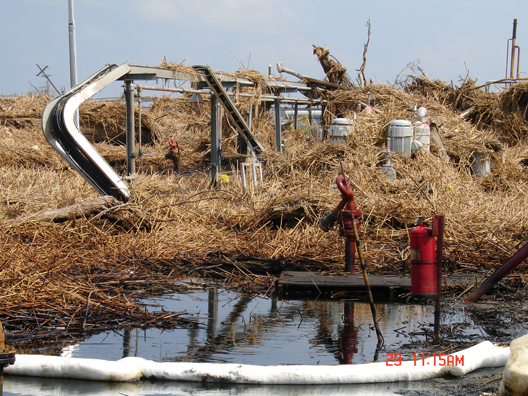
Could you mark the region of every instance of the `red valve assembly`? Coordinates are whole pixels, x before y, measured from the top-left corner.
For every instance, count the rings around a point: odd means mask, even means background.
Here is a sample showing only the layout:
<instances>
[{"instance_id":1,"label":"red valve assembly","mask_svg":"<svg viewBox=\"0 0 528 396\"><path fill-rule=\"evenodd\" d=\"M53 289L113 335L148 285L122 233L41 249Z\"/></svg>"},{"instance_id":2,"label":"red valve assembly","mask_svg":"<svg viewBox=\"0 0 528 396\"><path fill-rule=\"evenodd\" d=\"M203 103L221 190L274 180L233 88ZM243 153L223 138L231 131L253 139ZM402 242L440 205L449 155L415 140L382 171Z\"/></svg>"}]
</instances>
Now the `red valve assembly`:
<instances>
[{"instance_id":1,"label":"red valve assembly","mask_svg":"<svg viewBox=\"0 0 528 396\"><path fill-rule=\"evenodd\" d=\"M359 235L359 217L362 213L358 210L354 201L354 195L350 188L351 177L347 181L344 176L338 176L336 180L337 187L341 193L342 199L335 209L320 220L320 228L327 233L334 225L341 211L342 222L341 233L346 237L345 248L345 271L350 273L354 272L355 256L355 249L354 222Z\"/></svg>"}]
</instances>

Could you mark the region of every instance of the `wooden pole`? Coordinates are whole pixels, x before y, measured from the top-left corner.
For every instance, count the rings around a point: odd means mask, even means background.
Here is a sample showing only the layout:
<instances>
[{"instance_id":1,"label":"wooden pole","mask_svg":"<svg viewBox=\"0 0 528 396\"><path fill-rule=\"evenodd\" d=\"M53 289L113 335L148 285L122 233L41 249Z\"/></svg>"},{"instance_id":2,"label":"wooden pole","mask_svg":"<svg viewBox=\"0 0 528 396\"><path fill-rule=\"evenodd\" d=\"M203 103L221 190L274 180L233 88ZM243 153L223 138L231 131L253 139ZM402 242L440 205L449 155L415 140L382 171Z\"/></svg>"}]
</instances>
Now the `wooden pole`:
<instances>
[{"instance_id":1,"label":"wooden pole","mask_svg":"<svg viewBox=\"0 0 528 396\"><path fill-rule=\"evenodd\" d=\"M351 215L355 240L356 244L356 248L362 271L365 284L367 291L368 299L370 306L376 332L378 340L377 349L379 349L383 343L383 337L377 320L376 319L376 312L367 272L360 245L359 236L357 228L355 221L353 211Z\"/></svg>"}]
</instances>

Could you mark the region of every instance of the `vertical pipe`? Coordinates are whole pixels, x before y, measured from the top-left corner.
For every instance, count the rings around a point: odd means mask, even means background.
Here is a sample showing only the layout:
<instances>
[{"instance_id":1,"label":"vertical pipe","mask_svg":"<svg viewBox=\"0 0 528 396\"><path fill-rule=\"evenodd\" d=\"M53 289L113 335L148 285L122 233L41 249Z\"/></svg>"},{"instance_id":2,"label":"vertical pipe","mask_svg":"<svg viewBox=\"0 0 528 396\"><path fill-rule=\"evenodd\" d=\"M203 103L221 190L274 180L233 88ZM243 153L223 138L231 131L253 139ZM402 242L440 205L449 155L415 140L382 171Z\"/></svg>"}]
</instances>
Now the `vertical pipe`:
<instances>
[{"instance_id":1,"label":"vertical pipe","mask_svg":"<svg viewBox=\"0 0 528 396\"><path fill-rule=\"evenodd\" d=\"M212 185L216 186L218 181L219 161L219 155L220 143L218 125L218 120L219 116L218 111L218 102L217 98L213 95L211 95L211 116L210 127L211 133L210 137L211 141L210 171L210 180Z\"/></svg>"},{"instance_id":2,"label":"vertical pipe","mask_svg":"<svg viewBox=\"0 0 528 396\"><path fill-rule=\"evenodd\" d=\"M436 296L435 301L434 324L434 336L433 343L438 344L440 340L440 324L441 308L442 280L443 258L443 237L444 233L445 219L443 215L433 217L433 231L437 238L436 257Z\"/></svg>"},{"instance_id":3,"label":"vertical pipe","mask_svg":"<svg viewBox=\"0 0 528 396\"><path fill-rule=\"evenodd\" d=\"M275 126L276 144L276 148L279 153L283 152L282 151L282 136L281 127L280 106L280 101L277 97L277 99L275 99Z\"/></svg>"},{"instance_id":4,"label":"vertical pipe","mask_svg":"<svg viewBox=\"0 0 528 396\"><path fill-rule=\"evenodd\" d=\"M246 163L242 162L241 162L239 166L240 166L241 178L242 186L244 190L247 186L246 180L245 167Z\"/></svg>"},{"instance_id":5,"label":"vertical pipe","mask_svg":"<svg viewBox=\"0 0 528 396\"><path fill-rule=\"evenodd\" d=\"M516 41L517 23L517 19L514 19L513 26L512 42L511 55L510 74L510 78L514 78L515 61Z\"/></svg>"},{"instance_id":6,"label":"vertical pipe","mask_svg":"<svg viewBox=\"0 0 528 396\"><path fill-rule=\"evenodd\" d=\"M222 156L222 123L224 107L218 104L217 107L217 117L216 115L217 121L217 126L218 140L219 138L218 145L218 163L219 167L221 166Z\"/></svg>"},{"instance_id":7,"label":"vertical pipe","mask_svg":"<svg viewBox=\"0 0 528 396\"><path fill-rule=\"evenodd\" d=\"M126 141L127 163L127 172L129 176L135 176L135 134L134 111L134 88L132 80L125 80L125 89L126 111Z\"/></svg>"},{"instance_id":8,"label":"vertical pipe","mask_svg":"<svg viewBox=\"0 0 528 396\"><path fill-rule=\"evenodd\" d=\"M344 271L347 273L354 273L355 263L355 248L356 244L354 240L351 236L346 236L345 239L345 264Z\"/></svg>"},{"instance_id":9,"label":"vertical pipe","mask_svg":"<svg viewBox=\"0 0 528 396\"><path fill-rule=\"evenodd\" d=\"M70 66L70 83L71 87L77 86L77 77L76 54L75 29L74 15L73 6L73 0L68 0L69 18L69 44Z\"/></svg>"},{"instance_id":10,"label":"vertical pipe","mask_svg":"<svg viewBox=\"0 0 528 396\"><path fill-rule=\"evenodd\" d=\"M505 78L509 78L508 77L509 61L510 55L509 43L511 39L508 39L507 42L507 50L506 61L506 65Z\"/></svg>"},{"instance_id":11,"label":"vertical pipe","mask_svg":"<svg viewBox=\"0 0 528 396\"><path fill-rule=\"evenodd\" d=\"M295 102L294 109L294 129L297 130L298 124L298 102Z\"/></svg>"},{"instance_id":12,"label":"vertical pipe","mask_svg":"<svg viewBox=\"0 0 528 396\"><path fill-rule=\"evenodd\" d=\"M70 85L73 89L77 84L77 76L76 53L75 28L74 15L73 4L73 0L68 0L69 20L68 26L69 34L69 44L70 66ZM79 127L79 113L77 108L74 114L74 121L76 126Z\"/></svg>"},{"instance_id":13,"label":"vertical pipe","mask_svg":"<svg viewBox=\"0 0 528 396\"><path fill-rule=\"evenodd\" d=\"M142 88L138 86L138 129L139 127L138 134L138 156L140 157L143 155L142 150L142 126L141 111L142 103L141 96Z\"/></svg>"},{"instance_id":14,"label":"vertical pipe","mask_svg":"<svg viewBox=\"0 0 528 396\"><path fill-rule=\"evenodd\" d=\"M517 70L516 77L518 80L519 76L519 72L520 60L520 47L518 46L516 46L517 52Z\"/></svg>"},{"instance_id":15,"label":"vertical pipe","mask_svg":"<svg viewBox=\"0 0 528 396\"><path fill-rule=\"evenodd\" d=\"M326 110L326 106L322 105L324 106L321 106L321 116L320 127L322 131L321 135L323 141L324 137L329 137L329 130L326 129L325 117L324 117Z\"/></svg>"},{"instance_id":16,"label":"vertical pipe","mask_svg":"<svg viewBox=\"0 0 528 396\"><path fill-rule=\"evenodd\" d=\"M258 183L256 171L256 165L255 163L251 163L251 172L253 180L254 186L255 187L257 187Z\"/></svg>"},{"instance_id":17,"label":"vertical pipe","mask_svg":"<svg viewBox=\"0 0 528 396\"><path fill-rule=\"evenodd\" d=\"M249 129L251 130L252 124L252 113L253 107L252 102L249 107L248 124Z\"/></svg>"}]
</instances>

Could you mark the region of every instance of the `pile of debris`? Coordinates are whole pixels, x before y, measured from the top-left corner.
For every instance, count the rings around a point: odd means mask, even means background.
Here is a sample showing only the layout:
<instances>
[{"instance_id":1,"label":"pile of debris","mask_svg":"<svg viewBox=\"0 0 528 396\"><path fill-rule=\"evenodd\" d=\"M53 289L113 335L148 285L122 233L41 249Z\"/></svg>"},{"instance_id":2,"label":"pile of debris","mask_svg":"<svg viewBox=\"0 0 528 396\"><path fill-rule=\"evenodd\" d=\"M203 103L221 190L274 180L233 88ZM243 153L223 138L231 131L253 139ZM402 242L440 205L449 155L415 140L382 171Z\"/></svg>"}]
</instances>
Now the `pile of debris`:
<instances>
[{"instance_id":1,"label":"pile of debris","mask_svg":"<svg viewBox=\"0 0 528 396\"><path fill-rule=\"evenodd\" d=\"M276 152L273 119L265 106L258 106L268 78L253 71L243 70L235 74L256 82L256 88L238 88L237 92L254 92L253 98L234 96L235 103L247 118L250 106L255 106L251 130L267 150L259 158L263 166L263 182L243 189L237 165L236 129L223 119L222 146L224 175L216 189L210 186L208 169L210 153L210 117L207 97L198 113L189 106L189 95L156 98L151 108L142 110L143 156L137 159L137 177L131 185L132 198L128 203L104 208L99 214L75 216L59 223L34 222L28 216L49 208L57 209L96 197L95 191L77 174L71 170L45 142L38 122L20 122L21 118L37 120L50 97L0 99L0 209L1 243L4 253L0 269L3 279L1 317L5 325L30 319L16 312L31 312L37 326L54 323L86 329L91 321L112 317L112 312L129 312L130 324L140 313L132 301L139 295L167 291L174 275L199 275L223 279L224 286L248 292L271 292L281 270L302 269L338 273L343 271L344 240L338 232L324 233L319 229L319 219L335 207L341 198L334 181L342 172L350 176L357 206L361 212L361 239L369 273L409 274L408 232L417 216L446 215L445 258L449 272L487 272L495 269L525 241L528 224L527 195L528 169L528 84L516 84L501 93L485 93L468 78L458 87L418 75L396 85L370 84L361 88L349 82L336 89L313 87L325 102L324 120L340 117L351 119L355 129L344 146L308 137L301 131L285 125L283 137L288 143L284 153ZM120 102L101 103L89 101L80 108L81 129L87 125L98 131L97 150L119 170L125 162L125 151L118 136L124 128L124 105ZM428 108L428 122L435 137L430 152L419 150L412 157L395 155L391 158L397 177L391 182L381 168L385 159L387 130L392 120L415 120L417 106ZM489 159L491 172L483 177L476 176L473 165L476 153ZM178 172L166 157L169 138L181 148ZM522 265L514 277L524 284ZM374 109L368 113L363 111L367 103Z\"/></svg>"}]
</instances>

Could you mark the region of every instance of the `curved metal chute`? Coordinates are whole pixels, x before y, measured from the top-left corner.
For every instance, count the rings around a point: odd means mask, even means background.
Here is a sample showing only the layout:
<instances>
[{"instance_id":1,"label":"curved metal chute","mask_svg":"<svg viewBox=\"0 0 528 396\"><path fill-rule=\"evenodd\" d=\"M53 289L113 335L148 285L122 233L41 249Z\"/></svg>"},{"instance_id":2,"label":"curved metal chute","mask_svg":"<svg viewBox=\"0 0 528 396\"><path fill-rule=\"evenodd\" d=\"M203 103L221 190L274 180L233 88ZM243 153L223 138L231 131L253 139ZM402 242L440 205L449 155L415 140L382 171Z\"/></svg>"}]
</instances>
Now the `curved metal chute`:
<instances>
[{"instance_id":1,"label":"curved metal chute","mask_svg":"<svg viewBox=\"0 0 528 396\"><path fill-rule=\"evenodd\" d=\"M131 69L128 64L119 65L108 65L62 95L49 102L43 111L42 120L42 126L45 137L48 142L68 163L74 169L99 192L104 195L111 195L122 201L128 200L130 193L127 185L84 136L79 129L75 122L75 114L80 104L113 82L127 74Z\"/></svg>"}]
</instances>

